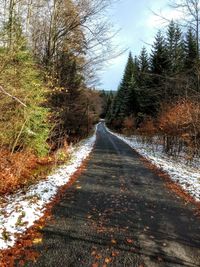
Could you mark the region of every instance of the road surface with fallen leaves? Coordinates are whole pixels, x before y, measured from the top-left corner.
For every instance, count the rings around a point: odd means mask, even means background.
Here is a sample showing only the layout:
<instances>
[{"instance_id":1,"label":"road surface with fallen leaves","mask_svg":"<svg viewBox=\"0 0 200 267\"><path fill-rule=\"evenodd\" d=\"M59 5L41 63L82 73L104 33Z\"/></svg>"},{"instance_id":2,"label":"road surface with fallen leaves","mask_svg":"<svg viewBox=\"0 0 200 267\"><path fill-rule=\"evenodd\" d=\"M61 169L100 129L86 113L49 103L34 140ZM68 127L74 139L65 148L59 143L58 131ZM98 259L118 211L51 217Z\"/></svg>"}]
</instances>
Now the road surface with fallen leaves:
<instances>
[{"instance_id":1,"label":"road surface with fallen leaves","mask_svg":"<svg viewBox=\"0 0 200 267\"><path fill-rule=\"evenodd\" d=\"M177 196L166 187L164 180L155 174L145 166L139 155L121 140L107 132L102 122L98 127L96 144L92 153L86 169L72 186L66 190L61 202L53 210L53 221L49 223L42 229L43 237L42 243L35 245L35 249L41 254L36 263L30 262L25 266L44 267L104 267L108 266L125 267L134 267L168 266L172 267L193 266L200 266L200 220L195 214L195 207L190 204L186 204L184 200Z\"/></svg>"}]
</instances>

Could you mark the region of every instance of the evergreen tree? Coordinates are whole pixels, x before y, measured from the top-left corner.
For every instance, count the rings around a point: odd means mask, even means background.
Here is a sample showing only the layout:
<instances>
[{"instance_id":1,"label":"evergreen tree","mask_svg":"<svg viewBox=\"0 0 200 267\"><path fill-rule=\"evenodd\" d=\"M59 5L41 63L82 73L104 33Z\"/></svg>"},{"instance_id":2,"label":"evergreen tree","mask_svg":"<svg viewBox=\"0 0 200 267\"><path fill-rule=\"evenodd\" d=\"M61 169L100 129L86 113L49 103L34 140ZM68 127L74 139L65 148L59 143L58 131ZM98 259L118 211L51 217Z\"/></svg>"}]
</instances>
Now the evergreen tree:
<instances>
[{"instance_id":1,"label":"evergreen tree","mask_svg":"<svg viewBox=\"0 0 200 267\"><path fill-rule=\"evenodd\" d=\"M53 129L51 138L54 140L59 139L58 146L62 146L65 139L69 136L79 135L80 121L85 122L85 116L84 119L79 115L85 113L86 107L80 106L80 99L82 95L82 91L81 86L83 89L84 83L83 78L78 71L77 58L73 55L66 52L62 52L60 56L60 63L57 70L58 76L59 78L57 87L55 87L49 99L49 106L54 115L54 121L58 121Z\"/></svg>"},{"instance_id":2,"label":"evergreen tree","mask_svg":"<svg viewBox=\"0 0 200 267\"><path fill-rule=\"evenodd\" d=\"M150 60L151 66L151 72L156 75L161 76L165 75L169 69L169 62L168 58L166 41L164 37L161 32L162 31L158 31L157 36L156 34L154 45L153 43L153 48L151 56L151 62ZM159 79L156 80L159 82Z\"/></svg>"},{"instance_id":3,"label":"evergreen tree","mask_svg":"<svg viewBox=\"0 0 200 267\"><path fill-rule=\"evenodd\" d=\"M184 45L185 53L185 60L184 64L185 70L190 71L188 72L192 71L193 73L195 65L197 63L198 59L198 55L196 39L195 34L194 34L192 29L190 28L189 28L186 34Z\"/></svg>"},{"instance_id":4,"label":"evergreen tree","mask_svg":"<svg viewBox=\"0 0 200 267\"><path fill-rule=\"evenodd\" d=\"M185 52L185 60L184 65L185 75L190 85L189 87L197 91L199 91L200 85L199 68L200 64L198 52L198 47L196 37L194 33L193 32L192 28L189 28L186 34L184 46Z\"/></svg>"},{"instance_id":5,"label":"evergreen tree","mask_svg":"<svg viewBox=\"0 0 200 267\"><path fill-rule=\"evenodd\" d=\"M110 118L111 114L111 107L114 97L112 91L106 91L102 90L100 94L100 96L102 99L102 111L100 115L101 118L106 118L104 117Z\"/></svg>"},{"instance_id":6,"label":"evergreen tree","mask_svg":"<svg viewBox=\"0 0 200 267\"><path fill-rule=\"evenodd\" d=\"M138 59L139 70L138 75L137 86L137 90L139 109L140 113L144 115L147 114L152 114L155 112L154 107L154 102L152 98L151 81L150 68L149 59L147 51L145 47L143 47L140 55Z\"/></svg>"},{"instance_id":7,"label":"evergreen tree","mask_svg":"<svg viewBox=\"0 0 200 267\"><path fill-rule=\"evenodd\" d=\"M167 70L165 83L163 83L163 87L165 88L165 101L171 102L173 99L173 101L178 98L182 93L183 95L184 88L184 84L182 83L181 74L183 70L184 66L184 42L182 37L182 33L178 25L172 20L169 25L168 28L166 35L166 44L168 59L168 70Z\"/></svg>"},{"instance_id":8,"label":"evergreen tree","mask_svg":"<svg viewBox=\"0 0 200 267\"><path fill-rule=\"evenodd\" d=\"M164 87L164 86L166 82L166 77L169 70L169 63L167 51L167 46L166 41L164 37L161 32L159 30L155 38L155 42L154 42L152 51L150 59L151 82L151 94L154 100L153 109L155 112L159 110L160 102L162 100L166 98L166 91Z\"/></svg>"},{"instance_id":9,"label":"evergreen tree","mask_svg":"<svg viewBox=\"0 0 200 267\"><path fill-rule=\"evenodd\" d=\"M141 53L139 57L139 68L141 72L142 73L144 74L149 72L149 60L147 51L145 47L143 47Z\"/></svg>"},{"instance_id":10,"label":"evergreen tree","mask_svg":"<svg viewBox=\"0 0 200 267\"><path fill-rule=\"evenodd\" d=\"M183 70L184 60L184 45L182 35L182 33L178 25L174 23L173 19L168 26L167 35L167 41L166 39L167 45L167 50L169 65L169 74L172 75L178 73L179 73Z\"/></svg>"},{"instance_id":11,"label":"evergreen tree","mask_svg":"<svg viewBox=\"0 0 200 267\"><path fill-rule=\"evenodd\" d=\"M118 89L118 92L115 99L114 112L114 118L118 117L123 118L135 112L137 112L138 107L137 98L136 96L134 87L135 83L134 75L135 67L133 60L132 54L130 52L128 59L125 69L124 73L123 78Z\"/></svg>"}]
</instances>

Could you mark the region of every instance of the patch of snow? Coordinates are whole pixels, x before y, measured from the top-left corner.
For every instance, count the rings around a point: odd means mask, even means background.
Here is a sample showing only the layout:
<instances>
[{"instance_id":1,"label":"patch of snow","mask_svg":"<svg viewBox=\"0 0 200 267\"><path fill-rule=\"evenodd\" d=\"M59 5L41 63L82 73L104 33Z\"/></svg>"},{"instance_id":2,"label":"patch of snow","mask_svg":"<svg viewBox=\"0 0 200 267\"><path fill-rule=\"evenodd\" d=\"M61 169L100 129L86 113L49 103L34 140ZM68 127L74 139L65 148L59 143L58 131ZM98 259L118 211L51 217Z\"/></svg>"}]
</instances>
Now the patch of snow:
<instances>
[{"instance_id":1,"label":"patch of snow","mask_svg":"<svg viewBox=\"0 0 200 267\"><path fill-rule=\"evenodd\" d=\"M155 146L155 144L146 143L139 140L137 136L128 137L121 134L114 133L107 128L107 131L114 135L126 143L140 154L145 158L149 160L155 165L159 168L168 173L172 180L180 185L187 192L192 196L198 201L200 201L200 159L195 159L194 164L187 165L183 157L175 159L162 152L162 145Z\"/></svg>"},{"instance_id":2,"label":"patch of snow","mask_svg":"<svg viewBox=\"0 0 200 267\"><path fill-rule=\"evenodd\" d=\"M33 225L36 220L43 216L45 209L46 205L53 200L60 186L67 184L70 179L72 175L81 165L84 160L85 160L92 150L96 139L96 131L93 136L81 142L79 145L72 149L72 153L70 162L63 166L59 168L54 174L50 175L44 180L34 185L30 186L26 193L20 191L16 194L10 195L4 197L0 197L0 249L2 250L11 247L15 244L17 234L21 234L26 231L29 227ZM97 131L97 125L96 128Z\"/></svg>"}]
</instances>

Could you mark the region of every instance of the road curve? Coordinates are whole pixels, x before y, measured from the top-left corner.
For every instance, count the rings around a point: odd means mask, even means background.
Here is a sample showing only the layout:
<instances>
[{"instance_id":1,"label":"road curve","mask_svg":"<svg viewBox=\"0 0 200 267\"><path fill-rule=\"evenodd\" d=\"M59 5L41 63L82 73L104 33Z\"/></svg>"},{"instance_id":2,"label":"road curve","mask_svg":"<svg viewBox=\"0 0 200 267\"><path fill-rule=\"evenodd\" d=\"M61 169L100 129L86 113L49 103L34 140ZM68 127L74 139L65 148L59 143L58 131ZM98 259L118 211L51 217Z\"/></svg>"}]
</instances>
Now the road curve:
<instances>
[{"instance_id":1,"label":"road curve","mask_svg":"<svg viewBox=\"0 0 200 267\"><path fill-rule=\"evenodd\" d=\"M96 266L136 267L167 266L171 267L194 266L200 266L200 220L194 214L194 208L191 204L185 205L184 201L166 188L164 181L145 166L136 152L121 140L107 132L102 122L98 127L96 143L86 170L80 176L71 188L67 189L62 200L53 210L54 220L43 229L43 243L33 247L41 253L36 263L30 262L25 266L44 267L83 267Z\"/></svg>"}]
</instances>

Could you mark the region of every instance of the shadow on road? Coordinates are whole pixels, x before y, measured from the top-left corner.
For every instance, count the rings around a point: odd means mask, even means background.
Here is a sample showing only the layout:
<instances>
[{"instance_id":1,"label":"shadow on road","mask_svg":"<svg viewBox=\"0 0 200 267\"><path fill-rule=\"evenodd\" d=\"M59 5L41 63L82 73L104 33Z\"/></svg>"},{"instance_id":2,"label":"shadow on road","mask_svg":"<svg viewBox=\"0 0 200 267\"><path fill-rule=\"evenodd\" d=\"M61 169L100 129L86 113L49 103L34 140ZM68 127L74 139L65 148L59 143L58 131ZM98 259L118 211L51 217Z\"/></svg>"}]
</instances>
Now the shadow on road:
<instances>
[{"instance_id":1,"label":"shadow on road","mask_svg":"<svg viewBox=\"0 0 200 267\"><path fill-rule=\"evenodd\" d=\"M148 266L168 266L172 267L185 266L200 266L200 220L193 215L193 205L187 205L177 196L166 188L162 179L144 166L137 153L120 140L106 132L104 126L100 124L97 135L97 142L86 171L81 175L71 188L67 189L61 201L53 210L54 220L43 229L43 243L34 247L42 254L36 263L29 263L25 266L67 266L71 267L88 266L120 266Z\"/></svg>"}]
</instances>

